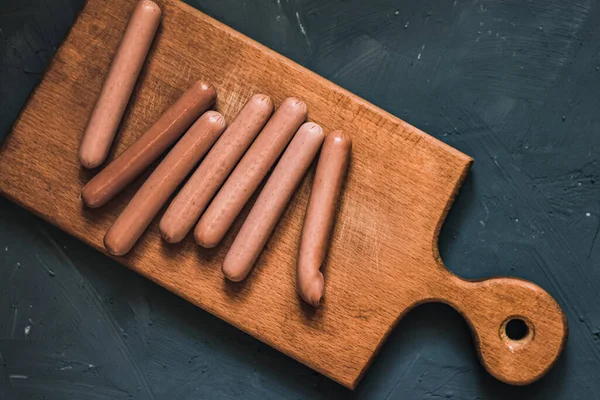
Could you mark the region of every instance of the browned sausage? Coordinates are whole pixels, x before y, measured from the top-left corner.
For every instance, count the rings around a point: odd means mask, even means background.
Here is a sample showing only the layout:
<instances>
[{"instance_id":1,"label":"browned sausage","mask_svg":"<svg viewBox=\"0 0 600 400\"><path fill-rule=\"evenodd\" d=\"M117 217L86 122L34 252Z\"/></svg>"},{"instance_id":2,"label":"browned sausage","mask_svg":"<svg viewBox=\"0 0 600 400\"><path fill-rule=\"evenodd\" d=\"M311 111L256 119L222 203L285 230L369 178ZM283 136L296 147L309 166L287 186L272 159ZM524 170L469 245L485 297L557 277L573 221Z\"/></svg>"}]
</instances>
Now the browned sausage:
<instances>
[{"instance_id":1,"label":"browned sausage","mask_svg":"<svg viewBox=\"0 0 600 400\"><path fill-rule=\"evenodd\" d=\"M314 306L318 306L324 293L324 279L320 270L325 258L338 202L350 158L352 145L350 137L341 131L335 131L327 136L324 142L319 159L301 235L297 266L297 290L303 300Z\"/></svg>"},{"instance_id":2,"label":"browned sausage","mask_svg":"<svg viewBox=\"0 0 600 400\"><path fill-rule=\"evenodd\" d=\"M179 98L160 118L150 129L98 174L85 185L82 191L82 200L88 207L96 208L105 204L123 189L140 174L179 138L201 114L213 104L216 96L216 90L212 85L198 81Z\"/></svg>"},{"instance_id":3,"label":"browned sausage","mask_svg":"<svg viewBox=\"0 0 600 400\"><path fill-rule=\"evenodd\" d=\"M162 237L166 242L173 243L180 242L192 228L212 198L268 120L273 110L273 104L269 96L258 94L252 97L229 126L208 154L201 164L169 206L162 218L159 225Z\"/></svg>"},{"instance_id":4,"label":"browned sausage","mask_svg":"<svg viewBox=\"0 0 600 400\"><path fill-rule=\"evenodd\" d=\"M202 115L167 155L138 191L108 231L104 239L105 246L108 252L113 255L124 255L130 250L148 226L164 204L191 170L208 151L221 134L225 128L225 121L221 114L214 111L209 111Z\"/></svg>"},{"instance_id":5,"label":"browned sausage","mask_svg":"<svg viewBox=\"0 0 600 400\"><path fill-rule=\"evenodd\" d=\"M121 42L113 61L89 121L79 149L79 158L81 165L87 168L95 168L99 166L105 161L121 120L146 57L160 22L161 10L152 0L142 0L137 5L132 14Z\"/></svg>"},{"instance_id":6,"label":"browned sausage","mask_svg":"<svg viewBox=\"0 0 600 400\"><path fill-rule=\"evenodd\" d=\"M295 98L289 98L284 101L271 118L234 170L199 221L195 229L195 238L198 244L208 248L215 247L222 239L243 207L266 175L306 117L307 109L305 103Z\"/></svg>"},{"instance_id":7,"label":"browned sausage","mask_svg":"<svg viewBox=\"0 0 600 400\"><path fill-rule=\"evenodd\" d=\"M324 136L322 128L315 123L309 122L301 126L281 158L260 194L226 256L223 264L222 271L225 277L233 281L241 281L247 276L276 225L291 197L321 146Z\"/></svg>"}]
</instances>

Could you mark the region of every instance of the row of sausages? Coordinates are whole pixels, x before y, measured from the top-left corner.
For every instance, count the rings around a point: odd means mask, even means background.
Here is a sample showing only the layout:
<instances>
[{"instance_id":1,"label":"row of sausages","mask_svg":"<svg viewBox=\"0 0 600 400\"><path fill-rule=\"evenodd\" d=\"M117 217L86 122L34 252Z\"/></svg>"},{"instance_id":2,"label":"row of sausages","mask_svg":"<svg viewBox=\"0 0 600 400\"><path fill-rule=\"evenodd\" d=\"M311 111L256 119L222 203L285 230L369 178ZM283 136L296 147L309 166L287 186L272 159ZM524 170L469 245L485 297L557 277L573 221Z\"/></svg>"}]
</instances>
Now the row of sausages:
<instances>
[{"instance_id":1,"label":"row of sausages","mask_svg":"<svg viewBox=\"0 0 600 400\"><path fill-rule=\"evenodd\" d=\"M241 211L278 159L277 163L226 255L222 268L224 276L233 281L241 281L248 275L295 191L316 155L321 151L301 235L297 268L297 285L300 296L314 306L318 306L324 293L324 280L320 268L324 261L339 197L351 154L351 138L339 130L325 136L321 126L307 121L307 105L297 98L286 98L276 110L269 96L258 93L250 98L229 126L221 114L211 110L217 95L215 88L210 84L198 80L135 142L87 183L80 194L84 203L89 208L101 207L114 197L172 146L172 148L136 193L105 235L104 244L110 254L120 256L129 252L164 205L193 169L198 166L168 207L160 221L159 228L163 239L169 243L180 243L193 228L196 242L203 247L212 248L219 244ZM104 163L160 19L160 8L150 0L142 0L134 11L83 136L79 156L82 166L93 169Z\"/></svg>"}]
</instances>

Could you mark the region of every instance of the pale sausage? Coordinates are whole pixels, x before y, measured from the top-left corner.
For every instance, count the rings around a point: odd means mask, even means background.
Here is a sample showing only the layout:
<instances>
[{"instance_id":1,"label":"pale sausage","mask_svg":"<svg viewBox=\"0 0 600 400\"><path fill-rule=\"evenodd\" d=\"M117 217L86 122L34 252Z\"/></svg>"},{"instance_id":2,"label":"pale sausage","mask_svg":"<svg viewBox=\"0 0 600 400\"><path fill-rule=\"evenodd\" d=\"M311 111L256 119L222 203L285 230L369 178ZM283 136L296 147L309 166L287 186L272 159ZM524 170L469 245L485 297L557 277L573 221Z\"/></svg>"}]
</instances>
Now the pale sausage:
<instances>
[{"instance_id":1,"label":"pale sausage","mask_svg":"<svg viewBox=\"0 0 600 400\"><path fill-rule=\"evenodd\" d=\"M226 278L233 281L241 281L247 276L275 227L291 197L320 148L324 138L323 130L319 125L310 122L302 125L294 137L275 168L257 199L228 252L223 263L222 271Z\"/></svg>"},{"instance_id":2,"label":"pale sausage","mask_svg":"<svg viewBox=\"0 0 600 400\"><path fill-rule=\"evenodd\" d=\"M295 98L287 98L273 115L220 190L198 223L195 229L195 238L198 244L207 248L215 247L222 239L244 206L257 188L286 146L298 128L306 118L307 110L305 103Z\"/></svg>"},{"instance_id":3,"label":"pale sausage","mask_svg":"<svg viewBox=\"0 0 600 400\"><path fill-rule=\"evenodd\" d=\"M86 168L95 168L99 166L105 161L138 77L160 22L161 10L152 0L142 0L136 6L131 16L125 32L111 66L83 136L79 151L79 159L82 166Z\"/></svg>"},{"instance_id":4,"label":"pale sausage","mask_svg":"<svg viewBox=\"0 0 600 400\"><path fill-rule=\"evenodd\" d=\"M273 112L273 103L269 97L258 93L250 99L229 126L169 206L162 218L159 226L162 237L166 242L173 243L180 242L193 227L208 204L265 124Z\"/></svg>"},{"instance_id":5,"label":"pale sausage","mask_svg":"<svg viewBox=\"0 0 600 400\"><path fill-rule=\"evenodd\" d=\"M127 253L133 246L160 210L160 209L193 168L208 151L225 129L225 121L222 115L214 111L209 111L200 117L168 154L148 178L113 224L105 236L104 243L107 250L110 254L119 256Z\"/></svg>"},{"instance_id":6,"label":"pale sausage","mask_svg":"<svg viewBox=\"0 0 600 400\"><path fill-rule=\"evenodd\" d=\"M350 137L341 131L335 131L327 136L324 142L319 159L301 235L297 265L297 290L302 299L313 306L318 306L324 293L324 279L320 269L325 259L337 206L350 157L352 145Z\"/></svg>"},{"instance_id":7,"label":"pale sausage","mask_svg":"<svg viewBox=\"0 0 600 400\"><path fill-rule=\"evenodd\" d=\"M212 85L198 81L179 98L160 118L157 122L118 157L86 184L82 191L82 200L88 207L96 208L105 204L123 189L169 148L173 143L177 141L196 119L213 104L216 97L216 90Z\"/></svg>"}]
</instances>

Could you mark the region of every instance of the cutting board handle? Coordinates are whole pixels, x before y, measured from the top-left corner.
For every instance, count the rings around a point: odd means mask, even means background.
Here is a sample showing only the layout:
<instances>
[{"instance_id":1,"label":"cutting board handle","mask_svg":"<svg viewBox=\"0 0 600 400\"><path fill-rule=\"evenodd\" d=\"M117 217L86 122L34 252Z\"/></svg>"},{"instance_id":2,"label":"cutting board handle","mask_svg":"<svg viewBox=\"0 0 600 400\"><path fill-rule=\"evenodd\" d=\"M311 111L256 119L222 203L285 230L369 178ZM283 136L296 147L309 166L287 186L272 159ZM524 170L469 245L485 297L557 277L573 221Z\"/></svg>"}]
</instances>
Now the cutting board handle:
<instances>
[{"instance_id":1,"label":"cutting board handle","mask_svg":"<svg viewBox=\"0 0 600 400\"><path fill-rule=\"evenodd\" d=\"M452 306L463 315L471 327L482 363L491 374L500 380L513 385L525 385L538 379L550 369L557 359L565 344L568 332L566 317L557 303L545 290L530 282L515 278L493 278L475 281L465 280L449 273L450 277L447 282L452 286L444 290L448 298L442 300Z\"/></svg>"}]
</instances>

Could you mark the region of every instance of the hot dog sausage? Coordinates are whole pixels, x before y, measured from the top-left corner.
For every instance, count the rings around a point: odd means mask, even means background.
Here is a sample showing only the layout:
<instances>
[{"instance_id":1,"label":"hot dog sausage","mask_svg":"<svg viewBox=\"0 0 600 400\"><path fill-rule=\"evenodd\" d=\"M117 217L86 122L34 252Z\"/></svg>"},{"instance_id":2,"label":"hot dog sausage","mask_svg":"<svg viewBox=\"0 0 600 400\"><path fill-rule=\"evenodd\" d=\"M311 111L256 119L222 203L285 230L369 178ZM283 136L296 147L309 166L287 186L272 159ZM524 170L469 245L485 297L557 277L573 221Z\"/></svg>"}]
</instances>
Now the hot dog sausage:
<instances>
[{"instance_id":1,"label":"hot dog sausage","mask_svg":"<svg viewBox=\"0 0 600 400\"><path fill-rule=\"evenodd\" d=\"M166 242L173 243L180 242L192 228L212 198L263 127L273 112L273 104L269 96L258 94L252 97L229 126L185 185L172 202L161 219L159 227L163 238Z\"/></svg>"},{"instance_id":2,"label":"hot dog sausage","mask_svg":"<svg viewBox=\"0 0 600 400\"><path fill-rule=\"evenodd\" d=\"M144 62L160 22L161 10L152 0L142 0L137 5L132 14L121 42L113 61L89 121L79 149L79 159L82 166L86 168L94 168L99 166L105 161L123 115Z\"/></svg>"},{"instance_id":3,"label":"hot dog sausage","mask_svg":"<svg viewBox=\"0 0 600 400\"><path fill-rule=\"evenodd\" d=\"M179 98L160 118L152 127L118 157L86 184L82 191L82 200L88 207L95 208L102 206L110 200L139 175L181 136L199 116L213 104L216 96L216 90L212 85L198 81Z\"/></svg>"},{"instance_id":4,"label":"hot dog sausage","mask_svg":"<svg viewBox=\"0 0 600 400\"><path fill-rule=\"evenodd\" d=\"M267 241L291 197L321 146L324 136L322 128L317 124L310 122L302 125L294 137L272 173L234 241L226 256L223 264L222 271L226 278L233 281L241 281L247 276Z\"/></svg>"},{"instance_id":5,"label":"hot dog sausage","mask_svg":"<svg viewBox=\"0 0 600 400\"><path fill-rule=\"evenodd\" d=\"M304 102L294 98L287 98L273 115L220 190L198 223L195 229L195 238L198 244L207 248L215 247L221 240L237 216L284 149L298 128L306 118L307 108Z\"/></svg>"},{"instance_id":6,"label":"hot dog sausage","mask_svg":"<svg viewBox=\"0 0 600 400\"><path fill-rule=\"evenodd\" d=\"M324 279L320 269L325 259L338 201L350 158L352 145L350 137L341 131L335 131L326 137L320 155L304 222L300 242L297 266L297 290L303 300L314 306L318 306L324 293Z\"/></svg>"},{"instance_id":7,"label":"hot dog sausage","mask_svg":"<svg viewBox=\"0 0 600 400\"><path fill-rule=\"evenodd\" d=\"M130 250L174 191L192 169L207 152L225 129L225 121L222 115L214 111L208 111L202 116L196 122L173 148L141 187L108 231L104 239L105 246L108 252L113 255L123 255Z\"/></svg>"}]
</instances>

